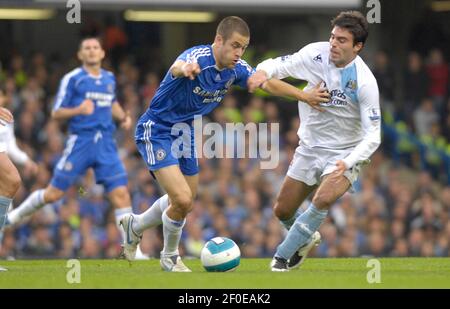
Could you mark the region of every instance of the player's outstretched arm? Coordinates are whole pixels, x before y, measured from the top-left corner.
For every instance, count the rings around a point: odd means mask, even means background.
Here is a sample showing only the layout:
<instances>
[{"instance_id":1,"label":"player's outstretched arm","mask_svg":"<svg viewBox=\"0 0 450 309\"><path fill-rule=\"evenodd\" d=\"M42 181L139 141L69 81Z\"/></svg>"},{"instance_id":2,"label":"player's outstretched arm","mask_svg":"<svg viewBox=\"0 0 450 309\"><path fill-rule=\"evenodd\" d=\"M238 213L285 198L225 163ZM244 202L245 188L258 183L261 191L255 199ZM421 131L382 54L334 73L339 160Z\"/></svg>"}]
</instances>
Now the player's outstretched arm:
<instances>
[{"instance_id":1,"label":"player's outstretched arm","mask_svg":"<svg viewBox=\"0 0 450 309\"><path fill-rule=\"evenodd\" d=\"M124 111L122 107L120 106L119 102L115 101L112 106L112 115L115 120L119 122L121 127L125 130L129 130L131 128L132 124L132 119L129 111Z\"/></svg>"},{"instance_id":2,"label":"player's outstretched arm","mask_svg":"<svg viewBox=\"0 0 450 309\"><path fill-rule=\"evenodd\" d=\"M325 111L319 104L329 102L330 99L330 95L326 89L321 87L320 84L308 91L303 91L287 83L277 79L273 78L265 81L261 86L261 88L270 93L277 96L286 96L306 103L316 110L321 111Z\"/></svg>"},{"instance_id":3,"label":"player's outstretched arm","mask_svg":"<svg viewBox=\"0 0 450 309\"><path fill-rule=\"evenodd\" d=\"M176 60L170 69L171 74L175 77L187 77L192 80L201 72L201 69L198 63L188 63L184 61L180 60Z\"/></svg>"},{"instance_id":4,"label":"player's outstretched arm","mask_svg":"<svg viewBox=\"0 0 450 309\"><path fill-rule=\"evenodd\" d=\"M59 108L55 110L53 110L51 115L53 119L58 120L64 120L80 115L90 115L94 112L94 108L95 108L94 104L91 100L87 99L86 98L79 106L72 108Z\"/></svg>"}]
</instances>

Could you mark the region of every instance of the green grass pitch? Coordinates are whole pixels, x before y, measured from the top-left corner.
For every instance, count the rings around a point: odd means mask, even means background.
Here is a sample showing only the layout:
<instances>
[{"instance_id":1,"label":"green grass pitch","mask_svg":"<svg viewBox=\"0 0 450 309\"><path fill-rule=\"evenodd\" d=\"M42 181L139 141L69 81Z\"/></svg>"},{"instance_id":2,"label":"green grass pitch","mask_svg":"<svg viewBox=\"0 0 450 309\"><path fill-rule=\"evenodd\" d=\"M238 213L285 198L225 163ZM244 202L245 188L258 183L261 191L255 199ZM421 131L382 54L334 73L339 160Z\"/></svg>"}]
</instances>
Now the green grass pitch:
<instances>
[{"instance_id":1,"label":"green grass pitch","mask_svg":"<svg viewBox=\"0 0 450 309\"><path fill-rule=\"evenodd\" d=\"M124 260L80 260L81 270L80 275L81 283L69 284L66 279L67 273L71 269L66 266L67 260L36 260L0 261L0 265L10 269L6 272L0 272L0 289L7 288L159 288L169 289L174 288L180 289L185 288L294 288L446 288L450 288L450 258L380 258L381 282L369 284L367 280L367 274L372 268L367 267L367 258L340 258L330 259L308 258L301 268L287 273L270 273L268 266L270 259L242 259L240 266L234 272L224 273L208 273L204 271L198 259L185 259L185 263L192 269L194 273L166 273L161 270L157 259L146 261L137 261L130 264Z\"/></svg>"}]
</instances>

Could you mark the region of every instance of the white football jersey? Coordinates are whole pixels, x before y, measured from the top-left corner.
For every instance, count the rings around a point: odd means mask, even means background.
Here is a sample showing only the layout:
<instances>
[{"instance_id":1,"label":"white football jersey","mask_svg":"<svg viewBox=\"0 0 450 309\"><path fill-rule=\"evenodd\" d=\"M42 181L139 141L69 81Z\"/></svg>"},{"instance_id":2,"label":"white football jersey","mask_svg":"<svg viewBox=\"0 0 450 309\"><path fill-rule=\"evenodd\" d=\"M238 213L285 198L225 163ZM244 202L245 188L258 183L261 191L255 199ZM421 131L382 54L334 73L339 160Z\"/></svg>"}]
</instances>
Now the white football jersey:
<instances>
[{"instance_id":1,"label":"white football jersey","mask_svg":"<svg viewBox=\"0 0 450 309\"><path fill-rule=\"evenodd\" d=\"M265 71L270 78L282 79L290 76L299 79L306 80L308 84L305 90L310 89L320 83L324 83L331 96L330 102L321 104L325 111L319 112L303 102L299 102L298 106L301 123L298 133L301 143L309 147L318 147L328 149L343 149L354 148L344 161L349 169L358 162L368 159L380 144L381 136L381 119L378 88L376 80L369 68L359 56L346 66L342 68L338 68L329 60L330 46L329 42L318 42L307 45L295 54L272 59L268 59L259 64L256 69Z\"/></svg>"},{"instance_id":2,"label":"white football jersey","mask_svg":"<svg viewBox=\"0 0 450 309\"><path fill-rule=\"evenodd\" d=\"M13 162L17 164L23 165L29 159L27 154L18 148L15 137L13 124L0 125L0 152L6 152Z\"/></svg>"}]
</instances>

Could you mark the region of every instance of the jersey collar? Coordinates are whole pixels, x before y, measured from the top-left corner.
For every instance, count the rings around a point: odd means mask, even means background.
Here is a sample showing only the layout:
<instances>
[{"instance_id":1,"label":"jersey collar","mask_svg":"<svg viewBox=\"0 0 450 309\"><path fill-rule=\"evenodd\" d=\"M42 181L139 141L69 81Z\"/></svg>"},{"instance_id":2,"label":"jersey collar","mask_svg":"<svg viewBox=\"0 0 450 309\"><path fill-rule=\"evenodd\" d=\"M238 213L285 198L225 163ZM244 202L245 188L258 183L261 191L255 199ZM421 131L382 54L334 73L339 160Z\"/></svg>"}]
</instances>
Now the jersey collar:
<instances>
[{"instance_id":1,"label":"jersey collar","mask_svg":"<svg viewBox=\"0 0 450 309\"><path fill-rule=\"evenodd\" d=\"M214 68L218 71L220 72L226 70L227 68L220 69L217 67L217 63L215 58L213 46L214 46L214 43L210 45L209 46L211 50L211 53L213 57L214 63Z\"/></svg>"},{"instance_id":2,"label":"jersey collar","mask_svg":"<svg viewBox=\"0 0 450 309\"><path fill-rule=\"evenodd\" d=\"M83 71L85 73L90 77L94 79L100 79L103 77L103 73L102 71L104 70L100 69L100 74L97 76L91 74L87 71L83 65L82 64L81 68Z\"/></svg>"},{"instance_id":3,"label":"jersey collar","mask_svg":"<svg viewBox=\"0 0 450 309\"><path fill-rule=\"evenodd\" d=\"M345 66L343 67L336 67L334 63L331 61L329 57L328 58L328 63L334 67L335 68L339 70L343 70L347 68L352 66L355 62L359 56L360 55L356 55L356 57L349 63Z\"/></svg>"}]
</instances>

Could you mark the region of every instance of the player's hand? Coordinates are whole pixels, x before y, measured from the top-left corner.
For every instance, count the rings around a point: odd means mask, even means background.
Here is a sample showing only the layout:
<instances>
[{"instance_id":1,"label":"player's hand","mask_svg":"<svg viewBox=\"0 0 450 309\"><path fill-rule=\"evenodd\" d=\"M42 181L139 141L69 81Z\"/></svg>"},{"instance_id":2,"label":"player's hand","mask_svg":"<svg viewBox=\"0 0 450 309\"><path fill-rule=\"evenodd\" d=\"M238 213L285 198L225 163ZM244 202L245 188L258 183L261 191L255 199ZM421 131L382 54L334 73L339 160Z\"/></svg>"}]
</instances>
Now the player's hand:
<instances>
[{"instance_id":1,"label":"player's hand","mask_svg":"<svg viewBox=\"0 0 450 309\"><path fill-rule=\"evenodd\" d=\"M33 175L33 176L37 175L39 169L37 163L30 159L26 161L24 165L24 174L27 175Z\"/></svg>"},{"instance_id":2,"label":"player's hand","mask_svg":"<svg viewBox=\"0 0 450 309\"><path fill-rule=\"evenodd\" d=\"M127 130L129 130L132 126L132 119L129 111L127 109L124 119L122 120L120 125L122 129Z\"/></svg>"},{"instance_id":3,"label":"player's hand","mask_svg":"<svg viewBox=\"0 0 450 309\"><path fill-rule=\"evenodd\" d=\"M323 112L324 110L320 105L321 103L325 103L330 101L330 95L327 89L323 87L321 87L321 83L318 83L314 88L308 91L305 91L306 95L306 99L305 102L313 108L319 111Z\"/></svg>"},{"instance_id":4,"label":"player's hand","mask_svg":"<svg viewBox=\"0 0 450 309\"><path fill-rule=\"evenodd\" d=\"M7 123L12 123L14 121L12 113L7 109L2 107L0 107L0 121L0 125L5 125L2 121L6 122Z\"/></svg>"},{"instance_id":5,"label":"player's hand","mask_svg":"<svg viewBox=\"0 0 450 309\"><path fill-rule=\"evenodd\" d=\"M94 112L95 106L93 101L89 99L85 99L78 107L80 115L90 115Z\"/></svg>"},{"instance_id":6,"label":"player's hand","mask_svg":"<svg viewBox=\"0 0 450 309\"><path fill-rule=\"evenodd\" d=\"M336 168L334 172L336 177L342 176L347 169L348 169L344 161L342 160L338 160L336 163Z\"/></svg>"},{"instance_id":7,"label":"player's hand","mask_svg":"<svg viewBox=\"0 0 450 309\"><path fill-rule=\"evenodd\" d=\"M267 74L265 71L259 70L258 70L248 78L247 83L247 87L249 92L252 93L258 88L265 82L268 80Z\"/></svg>"},{"instance_id":8,"label":"player's hand","mask_svg":"<svg viewBox=\"0 0 450 309\"><path fill-rule=\"evenodd\" d=\"M184 77L188 77L190 80L194 80L197 75L200 74L201 70L201 69L198 63L185 63L181 68L181 69L183 73Z\"/></svg>"}]
</instances>

